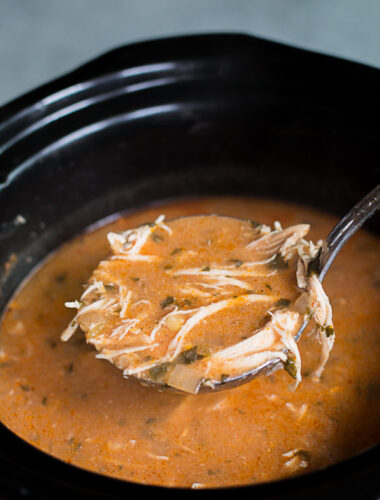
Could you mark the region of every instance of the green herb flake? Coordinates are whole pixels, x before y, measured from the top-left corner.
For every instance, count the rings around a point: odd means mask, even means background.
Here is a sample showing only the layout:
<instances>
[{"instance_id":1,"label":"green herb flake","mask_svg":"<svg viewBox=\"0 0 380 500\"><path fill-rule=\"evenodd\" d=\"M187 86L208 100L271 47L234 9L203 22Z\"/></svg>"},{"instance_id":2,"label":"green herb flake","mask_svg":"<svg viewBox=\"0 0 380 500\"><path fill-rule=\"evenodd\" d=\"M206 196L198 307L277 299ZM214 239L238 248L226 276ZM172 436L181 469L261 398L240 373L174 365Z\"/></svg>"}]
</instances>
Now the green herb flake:
<instances>
[{"instance_id":1,"label":"green herb flake","mask_svg":"<svg viewBox=\"0 0 380 500\"><path fill-rule=\"evenodd\" d=\"M210 270L210 266L206 266L200 270L203 272L209 272Z\"/></svg>"},{"instance_id":2,"label":"green herb flake","mask_svg":"<svg viewBox=\"0 0 380 500\"><path fill-rule=\"evenodd\" d=\"M306 461L309 465L311 457L311 453L305 450L301 449L294 453L294 456L296 456L300 458L301 460Z\"/></svg>"},{"instance_id":3,"label":"green herb flake","mask_svg":"<svg viewBox=\"0 0 380 500\"><path fill-rule=\"evenodd\" d=\"M288 307L290 305L291 301L288 299L282 298L277 301L276 301L274 305L277 307L282 307L280 308Z\"/></svg>"},{"instance_id":4,"label":"green herb flake","mask_svg":"<svg viewBox=\"0 0 380 500\"><path fill-rule=\"evenodd\" d=\"M265 287L269 289L271 292L272 290L272 288L270 284L266 283L265 282Z\"/></svg>"},{"instance_id":5,"label":"green herb flake","mask_svg":"<svg viewBox=\"0 0 380 500\"><path fill-rule=\"evenodd\" d=\"M330 336L334 335L335 331L333 327L331 326L327 326L325 329L326 337L330 337Z\"/></svg>"},{"instance_id":6,"label":"green herb flake","mask_svg":"<svg viewBox=\"0 0 380 500\"><path fill-rule=\"evenodd\" d=\"M256 229L260 228L263 224L258 222L251 219L248 219L249 224L255 229Z\"/></svg>"},{"instance_id":7,"label":"green herb flake","mask_svg":"<svg viewBox=\"0 0 380 500\"><path fill-rule=\"evenodd\" d=\"M172 296L167 296L160 304L160 306L161 308L165 308L173 304L174 302L174 298Z\"/></svg>"},{"instance_id":8,"label":"green herb flake","mask_svg":"<svg viewBox=\"0 0 380 500\"><path fill-rule=\"evenodd\" d=\"M140 280L140 278L138 277L130 277L131 280L136 282Z\"/></svg>"},{"instance_id":9,"label":"green herb flake","mask_svg":"<svg viewBox=\"0 0 380 500\"><path fill-rule=\"evenodd\" d=\"M157 418L153 417L149 418L145 421L145 424L150 425L155 423L159 420Z\"/></svg>"},{"instance_id":10,"label":"green herb flake","mask_svg":"<svg viewBox=\"0 0 380 500\"><path fill-rule=\"evenodd\" d=\"M24 384L20 384L20 388L25 392L29 392L30 391L30 387L29 386Z\"/></svg>"},{"instance_id":11,"label":"green herb flake","mask_svg":"<svg viewBox=\"0 0 380 500\"><path fill-rule=\"evenodd\" d=\"M165 362L161 364L151 368L149 371L149 377L150 379L155 381L160 379L164 377L168 371L170 364L169 362Z\"/></svg>"},{"instance_id":12,"label":"green herb flake","mask_svg":"<svg viewBox=\"0 0 380 500\"><path fill-rule=\"evenodd\" d=\"M288 268L288 264L281 254L279 253L277 253L274 259L268 263L268 267L271 269L278 270L286 269Z\"/></svg>"},{"instance_id":13,"label":"green herb flake","mask_svg":"<svg viewBox=\"0 0 380 500\"><path fill-rule=\"evenodd\" d=\"M171 256L175 255L184 250L183 248L177 248L173 250L170 255L173 255Z\"/></svg>"},{"instance_id":14,"label":"green herb flake","mask_svg":"<svg viewBox=\"0 0 380 500\"><path fill-rule=\"evenodd\" d=\"M76 452L80 449L82 445L80 441L77 438L73 437L67 441L72 450L72 451Z\"/></svg>"},{"instance_id":15,"label":"green herb flake","mask_svg":"<svg viewBox=\"0 0 380 500\"><path fill-rule=\"evenodd\" d=\"M220 377L220 382L223 384L229 379L230 375L225 373L222 373Z\"/></svg>"},{"instance_id":16,"label":"green herb flake","mask_svg":"<svg viewBox=\"0 0 380 500\"><path fill-rule=\"evenodd\" d=\"M285 371L291 376L291 377L296 378L297 374L297 370L296 365L294 360L290 358L289 358L283 363Z\"/></svg>"},{"instance_id":17,"label":"green herb flake","mask_svg":"<svg viewBox=\"0 0 380 500\"><path fill-rule=\"evenodd\" d=\"M48 397L46 396L44 396L41 401L41 404L45 406L47 405Z\"/></svg>"},{"instance_id":18,"label":"green herb flake","mask_svg":"<svg viewBox=\"0 0 380 500\"><path fill-rule=\"evenodd\" d=\"M48 346L52 349L55 349L57 346L57 341L54 339L48 338L47 341Z\"/></svg>"},{"instance_id":19,"label":"green herb flake","mask_svg":"<svg viewBox=\"0 0 380 500\"><path fill-rule=\"evenodd\" d=\"M69 364L65 366L65 371L67 374L71 374L74 370L74 366L73 362L70 362Z\"/></svg>"},{"instance_id":20,"label":"green herb flake","mask_svg":"<svg viewBox=\"0 0 380 500\"><path fill-rule=\"evenodd\" d=\"M57 275L56 274L55 281L58 283L63 283L65 282L67 277L67 273L66 272L62 272L64 273L61 273Z\"/></svg>"},{"instance_id":21,"label":"green herb flake","mask_svg":"<svg viewBox=\"0 0 380 500\"><path fill-rule=\"evenodd\" d=\"M192 363L205 357L204 355L197 352L198 346L194 346L190 348L189 348L184 351L181 352L178 357L178 361L182 364L186 364L187 365Z\"/></svg>"},{"instance_id":22,"label":"green herb flake","mask_svg":"<svg viewBox=\"0 0 380 500\"><path fill-rule=\"evenodd\" d=\"M190 307L192 304L191 300L187 299L184 299L181 305L182 308Z\"/></svg>"},{"instance_id":23,"label":"green herb flake","mask_svg":"<svg viewBox=\"0 0 380 500\"><path fill-rule=\"evenodd\" d=\"M244 262L240 259L229 259L227 262L227 264L231 264L235 265L236 268L239 268Z\"/></svg>"},{"instance_id":24,"label":"green herb flake","mask_svg":"<svg viewBox=\"0 0 380 500\"><path fill-rule=\"evenodd\" d=\"M319 275L320 273L320 258L321 250L320 248L317 254L314 258L314 259L310 261L308 265L307 272L308 277L309 277L314 274Z\"/></svg>"}]
</instances>

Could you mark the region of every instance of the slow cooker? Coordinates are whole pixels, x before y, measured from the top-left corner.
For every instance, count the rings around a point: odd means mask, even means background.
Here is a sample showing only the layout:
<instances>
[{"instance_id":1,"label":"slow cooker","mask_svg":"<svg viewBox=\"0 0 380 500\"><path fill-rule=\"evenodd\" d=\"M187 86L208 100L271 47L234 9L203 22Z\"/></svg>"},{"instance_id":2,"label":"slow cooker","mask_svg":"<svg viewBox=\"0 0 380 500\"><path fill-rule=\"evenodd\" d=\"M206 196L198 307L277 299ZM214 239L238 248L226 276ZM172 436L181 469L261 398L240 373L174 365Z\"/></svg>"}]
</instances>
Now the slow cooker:
<instances>
[{"instance_id":1,"label":"slow cooker","mask_svg":"<svg viewBox=\"0 0 380 500\"><path fill-rule=\"evenodd\" d=\"M129 210L162 200L212 194L252 195L298 201L341 216L380 180L380 70L339 59L240 34L214 34L169 38L120 47L93 60L70 73L36 89L0 108L0 312L23 279L49 252L93 223L117 212ZM147 486L114 479L80 469L56 459L26 443L0 424L0 497L6 499L31 498L140 499L162 494L167 498L207 497L221 494L235 498L265 499L378 498L380 466L379 445L328 468L294 478L258 485L210 490L193 490ZM8 273L3 269L11 254L17 255L17 261ZM379 217L374 217L366 227L379 232ZM14 225L17 214L22 214L28 224Z\"/></svg>"}]
</instances>

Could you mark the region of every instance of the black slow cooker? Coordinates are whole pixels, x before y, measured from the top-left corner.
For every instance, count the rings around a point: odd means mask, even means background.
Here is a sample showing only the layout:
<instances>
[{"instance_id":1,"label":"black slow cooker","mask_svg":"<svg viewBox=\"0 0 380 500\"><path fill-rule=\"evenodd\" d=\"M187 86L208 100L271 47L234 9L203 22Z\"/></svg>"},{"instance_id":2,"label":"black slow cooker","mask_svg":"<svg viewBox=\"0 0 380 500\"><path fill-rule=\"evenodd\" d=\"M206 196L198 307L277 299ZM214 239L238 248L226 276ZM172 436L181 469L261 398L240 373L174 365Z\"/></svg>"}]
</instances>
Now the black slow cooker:
<instances>
[{"instance_id":1,"label":"black slow cooker","mask_svg":"<svg viewBox=\"0 0 380 500\"><path fill-rule=\"evenodd\" d=\"M0 108L0 270L12 254L17 254L17 261L10 271L0 273L0 312L21 281L38 262L59 245L96 221L114 213L140 207L163 199L218 194L265 196L304 203L341 215L377 183L380 176L380 70L244 35L218 34L163 39L118 48ZM204 491L145 486L109 478L82 470L47 455L20 439L0 424L0 499L28 498L139 499L164 494L165 498L206 497L223 494L233 498L265 499L378 498L380 494L380 473L379 446L364 451L359 455L328 468L291 479L253 486ZM379 217L367 224L372 231L379 231ZM14 224L19 213L26 219L26 224Z\"/></svg>"}]
</instances>

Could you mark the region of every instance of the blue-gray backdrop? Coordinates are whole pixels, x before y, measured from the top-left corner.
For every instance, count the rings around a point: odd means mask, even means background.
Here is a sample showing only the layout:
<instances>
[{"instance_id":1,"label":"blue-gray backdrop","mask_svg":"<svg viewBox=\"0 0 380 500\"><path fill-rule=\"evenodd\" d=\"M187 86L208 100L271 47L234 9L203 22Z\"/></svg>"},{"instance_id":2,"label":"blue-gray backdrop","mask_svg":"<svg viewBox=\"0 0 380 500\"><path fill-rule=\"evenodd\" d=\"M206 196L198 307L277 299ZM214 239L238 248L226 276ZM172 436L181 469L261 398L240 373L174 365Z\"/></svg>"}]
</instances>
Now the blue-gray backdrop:
<instances>
[{"instance_id":1,"label":"blue-gray backdrop","mask_svg":"<svg viewBox=\"0 0 380 500\"><path fill-rule=\"evenodd\" d=\"M88 59L120 44L160 36L197 32L211 32L224 31L245 32L366 63L380 67L380 0L0 0L0 105L26 91L73 68Z\"/></svg>"}]
</instances>

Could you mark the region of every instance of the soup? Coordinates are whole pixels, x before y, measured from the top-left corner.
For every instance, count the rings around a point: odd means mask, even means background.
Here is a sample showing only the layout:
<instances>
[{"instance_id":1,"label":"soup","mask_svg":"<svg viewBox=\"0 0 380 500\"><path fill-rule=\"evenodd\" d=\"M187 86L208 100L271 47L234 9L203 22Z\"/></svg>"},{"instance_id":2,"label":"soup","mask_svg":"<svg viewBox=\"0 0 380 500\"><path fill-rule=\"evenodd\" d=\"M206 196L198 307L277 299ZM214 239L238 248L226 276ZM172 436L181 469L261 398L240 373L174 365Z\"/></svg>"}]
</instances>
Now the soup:
<instances>
[{"instance_id":1,"label":"soup","mask_svg":"<svg viewBox=\"0 0 380 500\"><path fill-rule=\"evenodd\" d=\"M135 227L164 213L168 219L186 215L215 213L253 219L271 225L278 219L286 226L307 222L311 225L310 237L315 241L326 236L337 219L309 208L275 201L235 198L206 198L163 205L120 218L111 224L80 236L63 246L32 275L10 301L0 328L0 420L11 430L37 447L69 463L110 476L143 483L194 488L249 484L273 480L325 467L376 443L379 439L379 385L380 315L378 307L380 295L380 256L378 239L364 231L359 232L344 248L326 277L324 285L333 307L336 344L319 382L310 376L319 356L319 346L305 334L299 344L302 360L302 382L295 391L289 390L289 375L282 370L231 390L213 394L186 395L157 391L132 379L123 379L120 371L105 360L96 359L93 346L86 344L83 334L79 333L64 344L59 338L73 315L63 304L82 294L83 286L100 260L108 254L107 232Z\"/></svg>"},{"instance_id":2,"label":"soup","mask_svg":"<svg viewBox=\"0 0 380 500\"><path fill-rule=\"evenodd\" d=\"M106 234L112 248L110 254L98 264L79 300L67 302L65 306L77 309L77 313L61 336L62 341L68 341L80 326L88 342L98 350L97 358L106 359L121 369L125 377L132 376L194 394L206 387L213 389L263 366L281 360L286 370L296 379L295 388L301 380L301 361L295 337L304 321L313 320L317 326L310 334L314 333L322 345L321 361L313 376L319 378L334 342L331 306L315 273L309 271L309 266L318 254L322 240L316 245L304 239L310 228L309 224L300 224L284 229L277 220L274 228L254 221L225 216L209 215L181 217L165 223L163 214L156 220L123 232Z\"/></svg>"}]
</instances>

